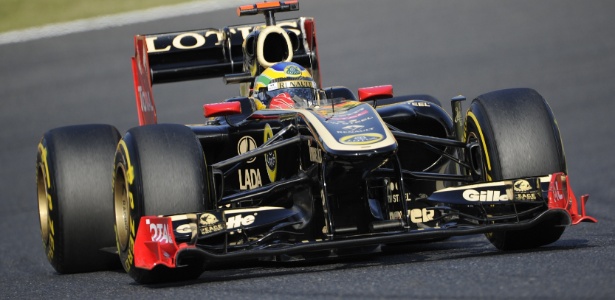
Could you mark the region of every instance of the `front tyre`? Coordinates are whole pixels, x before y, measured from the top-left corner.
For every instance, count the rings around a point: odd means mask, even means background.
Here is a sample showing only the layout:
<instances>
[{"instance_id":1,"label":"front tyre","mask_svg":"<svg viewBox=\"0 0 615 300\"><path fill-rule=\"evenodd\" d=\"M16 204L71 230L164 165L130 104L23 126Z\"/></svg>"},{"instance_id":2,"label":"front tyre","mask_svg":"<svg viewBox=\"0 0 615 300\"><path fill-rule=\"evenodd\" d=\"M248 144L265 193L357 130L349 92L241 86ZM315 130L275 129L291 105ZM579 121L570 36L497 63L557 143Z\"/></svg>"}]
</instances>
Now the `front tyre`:
<instances>
[{"instance_id":1,"label":"front tyre","mask_svg":"<svg viewBox=\"0 0 615 300\"><path fill-rule=\"evenodd\" d=\"M172 270L162 266L149 270L135 267L134 244L141 216L165 215L205 211L209 205L209 180L203 151L200 143L194 134L188 127L182 125L166 124L139 127L129 130L119 143L115 156L113 183L113 191L117 247L123 267L134 280L140 283L147 283L174 280L183 280L198 277L201 272L201 264Z\"/></svg>"},{"instance_id":2,"label":"front tyre","mask_svg":"<svg viewBox=\"0 0 615 300\"><path fill-rule=\"evenodd\" d=\"M113 229L113 211L111 185L112 163L117 143L121 136L115 127L108 125L80 125L54 129L45 133L38 146L36 170L37 194L41 233L43 245L49 261L55 270L60 273L73 273L115 269L119 268L117 256L113 251L115 240Z\"/></svg>"},{"instance_id":3,"label":"front tyre","mask_svg":"<svg viewBox=\"0 0 615 300\"><path fill-rule=\"evenodd\" d=\"M497 181L529 177L545 176L557 172L566 172L566 163L560 134L551 109L541 95L532 89L521 88L496 91L482 95L473 100L466 119L466 141L478 143L481 151L473 153L473 161L482 161L483 166L476 169L479 177L486 181ZM495 247L501 250L509 250L533 248L552 243L558 240L565 228L552 222L546 222L530 229L515 231L487 233L487 238Z\"/></svg>"}]
</instances>

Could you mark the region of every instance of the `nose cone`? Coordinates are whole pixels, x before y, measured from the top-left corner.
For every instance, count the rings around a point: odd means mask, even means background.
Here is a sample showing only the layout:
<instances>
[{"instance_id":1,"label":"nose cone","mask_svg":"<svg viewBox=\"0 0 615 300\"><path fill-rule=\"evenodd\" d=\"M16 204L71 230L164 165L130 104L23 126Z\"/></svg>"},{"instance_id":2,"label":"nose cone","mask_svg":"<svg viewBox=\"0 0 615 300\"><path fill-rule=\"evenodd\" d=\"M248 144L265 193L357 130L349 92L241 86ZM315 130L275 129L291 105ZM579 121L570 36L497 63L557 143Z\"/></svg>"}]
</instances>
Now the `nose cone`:
<instances>
[{"instance_id":1,"label":"nose cone","mask_svg":"<svg viewBox=\"0 0 615 300\"><path fill-rule=\"evenodd\" d=\"M379 153L388 153L397 149L397 142L376 111L368 104L355 101L348 101L333 105L323 106L310 112L309 122L314 130L315 135L319 137L327 153L336 156L350 157L363 156L372 156Z\"/></svg>"}]
</instances>

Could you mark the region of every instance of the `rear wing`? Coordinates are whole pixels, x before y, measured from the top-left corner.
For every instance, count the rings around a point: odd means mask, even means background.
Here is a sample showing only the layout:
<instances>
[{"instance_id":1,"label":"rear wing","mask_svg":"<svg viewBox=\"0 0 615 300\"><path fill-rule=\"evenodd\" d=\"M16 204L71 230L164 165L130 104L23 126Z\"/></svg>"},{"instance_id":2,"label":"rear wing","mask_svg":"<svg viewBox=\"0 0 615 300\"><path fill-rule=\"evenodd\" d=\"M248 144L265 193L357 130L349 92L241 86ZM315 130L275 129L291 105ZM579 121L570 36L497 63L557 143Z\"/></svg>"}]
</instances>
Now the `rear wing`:
<instances>
[{"instance_id":1,"label":"rear wing","mask_svg":"<svg viewBox=\"0 0 615 300\"><path fill-rule=\"evenodd\" d=\"M321 86L314 19L306 17L272 22L269 18L266 23L230 26L219 29L206 29L177 32L134 36L135 55L132 59L133 76L137 108L140 125L153 124L157 123L156 109L152 93L152 85L163 83L222 77L226 83L241 83L240 96L248 96L254 77L266 68L280 61L293 61L307 68L320 88Z\"/></svg>"}]
</instances>

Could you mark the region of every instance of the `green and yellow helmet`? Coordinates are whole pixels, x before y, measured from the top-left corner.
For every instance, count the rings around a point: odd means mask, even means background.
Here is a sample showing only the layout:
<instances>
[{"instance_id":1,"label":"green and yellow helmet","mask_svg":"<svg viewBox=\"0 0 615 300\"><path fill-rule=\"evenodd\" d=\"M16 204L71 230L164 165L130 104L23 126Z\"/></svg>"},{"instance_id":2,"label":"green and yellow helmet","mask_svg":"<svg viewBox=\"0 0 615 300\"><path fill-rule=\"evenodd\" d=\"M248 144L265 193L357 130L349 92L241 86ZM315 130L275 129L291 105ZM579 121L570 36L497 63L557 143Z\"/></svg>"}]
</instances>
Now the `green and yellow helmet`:
<instances>
[{"instance_id":1,"label":"green and yellow helmet","mask_svg":"<svg viewBox=\"0 0 615 300\"><path fill-rule=\"evenodd\" d=\"M267 105L271 99L283 93L288 93L291 98L297 97L310 102L316 99L316 93L317 85L308 70L298 64L291 62L280 62L264 70L255 80L253 88L253 96Z\"/></svg>"}]
</instances>

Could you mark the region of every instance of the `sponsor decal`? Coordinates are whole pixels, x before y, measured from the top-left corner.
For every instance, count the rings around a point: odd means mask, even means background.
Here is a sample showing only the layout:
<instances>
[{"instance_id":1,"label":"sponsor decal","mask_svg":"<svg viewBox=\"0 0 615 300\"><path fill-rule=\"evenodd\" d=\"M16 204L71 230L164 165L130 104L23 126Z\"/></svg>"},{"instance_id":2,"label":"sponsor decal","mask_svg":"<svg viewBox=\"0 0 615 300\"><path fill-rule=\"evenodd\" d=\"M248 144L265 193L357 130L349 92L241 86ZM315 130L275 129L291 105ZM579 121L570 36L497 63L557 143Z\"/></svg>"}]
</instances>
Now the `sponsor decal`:
<instances>
[{"instance_id":1,"label":"sponsor decal","mask_svg":"<svg viewBox=\"0 0 615 300\"><path fill-rule=\"evenodd\" d=\"M365 108L360 108L355 110L342 112L343 113L337 113L329 118L329 120L336 121L348 121L354 119L358 119L362 116L363 116L369 113L368 112Z\"/></svg>"},{"instance_id":2,"label":"sponsor decal","mask_svg":"<svg viewBox=\"0 0 615 300\"><path fill-rule=\"evenodd\" d=\"M396 182L389 182L388 190L387 195L387 199L388 203L399 203L401 198L399 191L398 183ZM409 192L405 192L405 200L407 201L411 201L411 195Z\"/></svg>"},{"instance_id":3,"label":"sponsor decal","mask_svg":"<svg viewBox=\"0 0 615 300\"><path fill-rule=\"evenodd\" d=\"M365 133L361 134L356 134L342 137L339 140L340 143L348 145L361 145L372 144L382 140L384 138L382 134L376 133Z\"/></svg>"},{"instance_id":4,"label":"sponsor decal","mask_svg":"<svg viewBox=\"0 0 615 300\"><path fill-rule=\"evenodd\" d=\"M215 46L219 46L224 39L224 32L222 31L212 29L210 30L195 32L185 32L173 37L169 45L167 38L162 41L158 41L158 36L152 36L146 37L146 41L148 53L154 53L167 52L173 49L185 50L194 49L201 47L208 43L207 41L210 36L214 36L215 40L210 39L210 43L214 43Z\"/></svg>"},{"instance_id":5,"label":"sponsor decal","mask_svg":"<svg viewBox=\"0 0 615 300\"><path fill-rule=\"evenodd\" d=\"M416 224L429 222L434 220L435 213L433 210L429 210L425 208L419 209L421 208L417 208L408 210L408 215L411 222ZM402 218L402 211L393 211L388 213L391 220L400 219Z\"/></svg>"},{"instance_id":6,"label":"sponsor decal","mask_svg":"<svg viewBox=\"0 0 615 300\"><path fill-rule=\"evenodd\" d=\"M175 231L180 234L187 234L192 233L192 229L190 225L191 224L183 224L179 226L178 226Z\"/></svg>"},{"instance_id":7,"label":"sponsor decal","mask_svg":"<svg viewBox=\"0 0 615 300\"><path fill-rule=\"evenodd\" d=\"M301 71L297 66L293 65L288 65L290 66L285 67L284 72L288 75L296 77L296 76L300 76L302 72Z\"/></svg>"},{"instance_id":8,"label":"sponsor decal","mask_svg":"<svg viewBox=\"0 0 615 300\"><path fill-rule=\"evenodd\" d=\"M420 209L416 208L418 209L414 209L408 210L408 214L412 223L423 223L427 222L435 220L434 219L435 211L426 209L427 208Z\"/></svg>"},{"instance_id":9,"label":"sponsor decal","mask_svg":"<svg viewBox=\"0 0 615 300\"><path fill-rule=\"evenodd\" d=\"M225 229L224 223L220 221L216 215L209 213L204 213L199 217L198 226L198 230L201 235L207 235L207 234L219 232Z\"/></svg>"},{"instance_id":10,"label":"sponsor decal","mask_svg":"<svg viewBox=\"0 0 615 300\"><path fill-rule=\"evenodd\" d=\"M214 43L215 46L219 46L226 40L227 36L224 30L214 29L207 29L207 30L184 32L176 36L168 35L147 36L146 39L148 53L152 53L167 52L173 49L193 49ZM228 27L229 39L238 34L242 35L242 40L245 40L252 30L253 30L254 26ZM298 22L291 20L277 22L277 26L283 27L285 29L295 33L298 37L301 35L301 30L298 29ZM158 40L159 37L165 37L164 39Z\"/></svg>"},{"instance_id":11,"label":"sponsor decal","mask_svg":"<svg viewBox=\"0 0 615 300\"><path fill-rule=\"evenodd\" d=\"M310 147L312 146L308 147L309 151L310 161L318 163L322 163L322 153L320 149L315 147Z\"/></svg>"},{"instance_id":12,"label":"sponsor decal","mask_svg":"<svg viewBox=\"0 0 615 300\"><path fill-rule=\"evenodd\" d=\"M356 131L361 129L365 127L362 125L348 125L350 126L346 126L342 128L343 130L352 131Z\"/></svg>"},{"instance_id":13,"label":"sponsor decal","mask_svg":"<svg viewBox=\"0 0 615 300\"><path fill-rule=\"evenodd\" d=\"M316 88L316 87L313 81L303 80L291 80L293 81L274 82L267 85L268 92L269 91L273 91L278 89L289 88Z\"/></svg>"},{"instance_id":14,"label":"sponsor decal","mask_svg":"<svg viewBox=\"0 0 615 300\"><path fill-rule=\"evenodd\" d=\"M168 224L164 223L156 223L149 219L146 219L146 224L149 225L149 228L151 236L151 241L165 244L172 243L173 243L173 239L170 234L168 228Z\"/></svg>"},{"instance_id":15,"label":"sponsor decal","mask_svg":"<svg viewBox=\"0 0 615 300\"><path fill-rule=\"evenodd\" d=\"M361 125L349 125L341 128L343 130L337 130L336 133L341 134L354 134L363 133L367 132L374 131L374 127L365 128L365 126Z\"/></svg>"},{"instance_id":16,"label":"sponsor decal","mask_svg":"<svg viewBox=\"0 0 615 300\"><path fill-rule=\"evenodd\" d=\"M240 189L243 190L249 190L258 187L262 186L262 181L260 171L259 169L246 169L244 170L238 170L239 181Z\"/></svg>"},{"instance_id":17,"label":"sponsor decal","mask_svg":"<svg viewBox=\"0 0 615 300\"><path fill-rule=\"evenodd\" d=\"M154 101L152 96L150 72L148 56L145 52L147 47L147 43L146 39L140 39L142 38L136 40L135 48L136 52L133 58L133 68L136 67L136 71L135 78L137 106L139 121L140 125L156 123L156 117Z\"/></svg>"},{"instance_id":18,"label":"sponsor decal","mask_svg":"<svg viewBox=\"0 0 615 300\"><path fill-rule=\"evenodd\" d=\"M149 91L148 91L144 89L139 84L138 88L138 92L140 97L140 103L141 111L144 112L153 112L154 108Z\"/></svg>"},{"instance_id":19,"label":"sponsor decal","mask_svg":"<svg viewBox=\"0 0 615 300\"><path fill-rule=\"evenodd\" d=\"M240 27L230 28L229 31L232 35L239 33L237 32L241 33L243 41L248 36L251 31L253 27L251 26L242 26ZM278 22L278 26L280 23L281 22Z\"/></svg>"},{"instance_id":20,"label":"sponsor decal","mask_svg":"<svg viewBox=\"0 0 615 300\"><path fill-rule=\"evenodd\" d=\"M462 116L462 114L459 107L455 107L455 112L456 116L454 122L457 123L461 123L463 121ZM464 123L464 133L467 126L468 125Z\"/></svg>"},{"instance_id":21,"label":"sponsor decal","mask_svg":"<svg viewBox=\"0 0 615 300\"><path fill-rule=\"evenodd\" d=\"M274 149L274 151L269 152L264 155L265 159L267 172L270 182L275 182L276 178L277 170L277 153ZM264 130L264 142L268 142L267 141L274 136L273 135L272 129L269 124L266 124ZM260 179L260 174L259 177Z\"/></svg>"},{"instance_id":22,"label":"sponsor decal","mask_svg":"<svg viewBox=\"0 0 615 300\"><path fill-rule=\"evenodd\" d=\"M487 190L479 191L472 189L468 189L463 192L463 198L468 201L479 202L491 202L508 201L509 199L508 195L503 194L499 191L493 190Z\"/></svg>"},{"instance_id":23,"label":"sponsor decal","mask_svg":"<svg viewBox=\"0 0 615 300\"><path fill-rule=\"evenodd\" d=\"M367 116L367 117L355 119L345 120L335 120L327 119L326 122L327 124L338 125L351 125L366 122L371 120L375 118L371 116Z\"/></svg>"},{"instance_id":24,"label":"sponsor decal","mask_svg":"<svg viewBox=\"0 0 615 300\"><path fill-rule=\"evenodd\" d=\"M240 155L257 148L256 141L250 136L243 136L239 141L237 147L237 153ZM256 157L253 157L246 162L249 163L253 163L256 159Z\"/></svg>"},{"instance_id":25,"label":"sponsor decal","mask_svg":"<svg viewBox=\"0 0 615 300\"><path fill-rule=\"evenodd\" d=\"M241 228L243 226L248 226L254 223L256 218L255 219L256 213L253 215L249 215L243 216L240 214L233 216L227 219L226 226L229 229Z\"/></svg>"},{"instance_id":26,"label":"sponsor decal","mask_svg":"<svg viewBox=\"0 0 615 300\"><path fill-rule=\"evenodd\" d=\"M529 200L534 201L532 200L537 200L537 195L534 193L524 193L520 194L515 194L514 199L515 200Z\"/></svg>"},{"instance_id":27,"label":"sponsor decal","mask_svg":"<svg viewBox=\"0 0 615 300\"><path fill-rule=\"evenodd\" d=\"M410 102L412 106L421 107L430 107L430 104L428 102L422 101L412 101Z\"/></svg>"},{"instance_id":28,"label":"sponsor decal","mask_svg":"<svg viewBox=\"0 0 615 300\"><path fill-rule=\"evenodd\" d=\"M514 183L513 187L515 192L525 192L529 191L533 188L530 183L526 180L518 180Z\"/></svg>"},{"instance_id":29,"label":"sponsor decal","mask_svg":"<svg viewBox=\"0 0 615 300\"><path fill-rule=\"evenodd\" d=\"M564 192L563 192L561 184L559 180L555 180L554 183L553 197L555 202L558 202L564 200Z\"/></svg>"},{"instance_id":30,"label":"sponsor decal","mask_svg":"<svg viewBox=\"0 0 615 300\"><path fill-rule=\"evenodd\" d=\"M526 180L522 179L514 182L513 187L514 195L513 199L516 200L537 200L537 192L538 192L530 182Z\"/></svg>"},{"instance_id":31,"label":"sponsor decal","mask_svg":"<svg viewBox=\"0 0 615 300\"><path fill-rule=\"evenodd\" d=\"M393 211L389 212L389 219L391 220L395 220L402 219L402 212L400 211Z\"/></svg>"}]
</instances>

